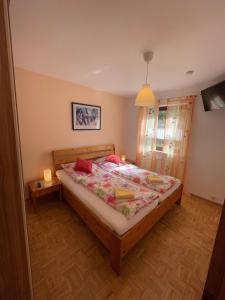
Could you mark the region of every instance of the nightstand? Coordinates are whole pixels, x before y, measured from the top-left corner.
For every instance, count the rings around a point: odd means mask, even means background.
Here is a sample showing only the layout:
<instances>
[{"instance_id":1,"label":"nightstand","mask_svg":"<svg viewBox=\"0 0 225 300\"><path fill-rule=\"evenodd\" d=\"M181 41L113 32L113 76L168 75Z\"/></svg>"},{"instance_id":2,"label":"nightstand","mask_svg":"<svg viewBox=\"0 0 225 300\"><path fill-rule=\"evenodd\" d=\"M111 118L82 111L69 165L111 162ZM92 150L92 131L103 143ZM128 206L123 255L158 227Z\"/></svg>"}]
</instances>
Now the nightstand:
<instances>
[{"instance_id":1,"label":"nightstand","mask_svg":"<svg viewBox=\"0 0 225 300\"><path fill-rule=\"evenodd\" d=\"M59 198L61 201L62 195L61 188L61 184L60 180L56 177L53 177L51 182L47 183L43 180L36 180L29 183L28 184L30 197L30 201L31 201L35 212L37 212L37 198L58 191ZM41 187L39 187L37 186L37 182L42 182Z\"/></svg>"}]
</instances>

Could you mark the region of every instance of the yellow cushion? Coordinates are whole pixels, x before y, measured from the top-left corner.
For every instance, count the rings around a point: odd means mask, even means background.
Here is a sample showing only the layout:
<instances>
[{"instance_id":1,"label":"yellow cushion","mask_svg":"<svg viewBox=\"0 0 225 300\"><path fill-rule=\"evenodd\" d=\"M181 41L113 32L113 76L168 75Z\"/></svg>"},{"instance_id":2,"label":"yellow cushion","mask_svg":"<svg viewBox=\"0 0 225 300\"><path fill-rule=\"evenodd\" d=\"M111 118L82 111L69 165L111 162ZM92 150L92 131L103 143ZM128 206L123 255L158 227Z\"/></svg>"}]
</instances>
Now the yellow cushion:
<instances>
[{"instance_id":1,"label":"yellow cushion","mask_svg":"<svg viewBox=\"0 0 225 300\"><path fill-rule=\"evenodd\" d=\"M117 188L119 189L115 189L115 195L116 199L133 199L134 197L134 192L131 190L130 190L123 188Z\"/></svg>"},{"instance_id":2,"label":"yellow cushion","mask_svg":"<svg viewBox=\"0 0 225 300\"><path fill-rule=\"evenodd\" d=\"M151 176L152 175L148 176L148 179L149 183L162 183L163 182L161 178L160 177L160 176L155 175Z\"/></svg>"}]
</instances>

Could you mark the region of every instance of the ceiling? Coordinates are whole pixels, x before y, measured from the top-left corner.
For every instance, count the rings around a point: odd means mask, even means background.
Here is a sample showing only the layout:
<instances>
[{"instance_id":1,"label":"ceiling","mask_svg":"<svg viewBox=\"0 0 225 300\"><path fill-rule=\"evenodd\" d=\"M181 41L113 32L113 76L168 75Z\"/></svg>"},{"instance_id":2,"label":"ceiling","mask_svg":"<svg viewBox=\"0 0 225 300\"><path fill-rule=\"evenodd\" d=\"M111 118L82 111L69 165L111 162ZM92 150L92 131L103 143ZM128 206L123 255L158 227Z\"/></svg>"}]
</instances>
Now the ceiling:
<instances>
[{"instance_id":1,"label":"ceiling","mask_svg":"<svg viewBox=\"0 0 225 300\"><path fill-rule=\"evenodd\" d=\"M100 90L105 90L117 94L129 96L136 93L145 79L146 67L142 57L142 52L147 49L154 50L154 57L150 65L150 83L155 92L187 89L196 86L200 85L225 75L225 40L224 36L225 20L225 0L182 0L121 0L38 0L11 0L10 12L15 65L30 70L94 88ZM194 75L186 75L187 70L195 70Z\"/></svg>"}]
</instances>

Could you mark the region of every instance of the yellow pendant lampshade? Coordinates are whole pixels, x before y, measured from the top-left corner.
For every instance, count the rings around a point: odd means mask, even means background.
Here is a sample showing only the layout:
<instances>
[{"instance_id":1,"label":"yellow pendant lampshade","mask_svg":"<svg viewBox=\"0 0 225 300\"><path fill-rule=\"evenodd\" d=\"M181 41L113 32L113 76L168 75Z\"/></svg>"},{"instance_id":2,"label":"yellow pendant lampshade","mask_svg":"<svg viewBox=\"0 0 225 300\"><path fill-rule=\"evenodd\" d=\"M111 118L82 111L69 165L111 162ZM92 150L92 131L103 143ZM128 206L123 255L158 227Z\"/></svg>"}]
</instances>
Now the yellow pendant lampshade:
<instances>
[{"instance_id":1,"label":"yellow pendant lampshade","mask_svg":"<svg viewBox=\"0 0 225 300\"><path fill-rule=\"evenodd\" d=\"M143 85L136 98L135 105L138 106L145 106L143 107L155 106L156 104L156 99L152 90L149 84L148 83L148 66L153 57L153 53L152 51L148 51L144 53L144 59L147 64L146 83L144 84Z\"/></svg>"},{"instance_id":2,"label":"yellow pendant lampshade","mask_svg":"<svg viewBox=\"0 0 225 300\"><path fill-rule=\"evenodd\" d=\"M144 84L138 94L136 98L135 105L138 106L143 106L145 107L150 106L154 106L156 104L156 100L152 90L151 89L149 84Z\"/></svg>"}]
</instances>

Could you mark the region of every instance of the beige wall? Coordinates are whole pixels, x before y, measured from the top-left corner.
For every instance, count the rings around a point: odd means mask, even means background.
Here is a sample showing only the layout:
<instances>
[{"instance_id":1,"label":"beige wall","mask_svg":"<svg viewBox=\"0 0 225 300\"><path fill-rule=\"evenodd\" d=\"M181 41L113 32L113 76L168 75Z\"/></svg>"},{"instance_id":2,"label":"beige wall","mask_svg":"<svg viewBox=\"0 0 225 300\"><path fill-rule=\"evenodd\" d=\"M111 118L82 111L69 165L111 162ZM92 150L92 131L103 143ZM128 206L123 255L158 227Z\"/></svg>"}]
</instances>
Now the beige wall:
<instances>
[{"instance_id":1,"label":"beige wall","mask_svg":"<svg viewBox=\"0 0 225 300\"><path fill-rule=\"evenodd\" d=\"M126 116L124 127L124 140L125 138L126 142L124 145L124 151L127 157L130 159L135 161L136 159L137 138L137 132L138 116L138 112L139 108L135 105L135 100L133 99L126 99L125 102L126 112L125 116Z\"/></svg>"},{"instance_id":2,"label":"beige wall","mask_svg":"<svg viewBox=\"0 0 225 300\"><path fill-rule=\"evenodd\" d=\"M222 203L225 196L225 109L221 110L208 112L204 112L201 96L197 98L193 117L191 138L190 140L187 167L184 186L185 191L213 201L215 202ZM126 113L125 136L127 136L125 147L125 152L130 159L135 159L136 155L136 148L137 122L138 110L134 105L134 100L128 99L130 100L126 100Z\"/></svg>"},{"instance_id":3,"label":"beige wall","mask_svg":"<svg viewBox=\"0 0 225 300\"><path fill-rule=\"evenodd\" d=\"M124 105L125 99L105 92L95 90L57 79L17 68L16 71L16 87L18 102L19 121L24 175L25 183L29 180L35 179L43 176L43 169L50 167L52 169L51 150L58 149L90 145L95 145L107 143L114 143L116 146L116 151L120 154L123 150L123 129ZM73 131L71 123L71 101L96 105L100 105L102 110L102 129L95 131Z\"/></svg>"},{"instance_id":4,"label":"beige wall","mask_svg":"<svg viewBox=\"0 0 225 300\"><path fill-rule=\"evenodd\" d=\"M197 100L193 116L193 120L192 133L189 148L189 158L187 162L187 168L185 184L185 191L222 204L225 197L225 109L214 111L204 112L202 99L200 95Z\"/></svg>"}]
</instances>

